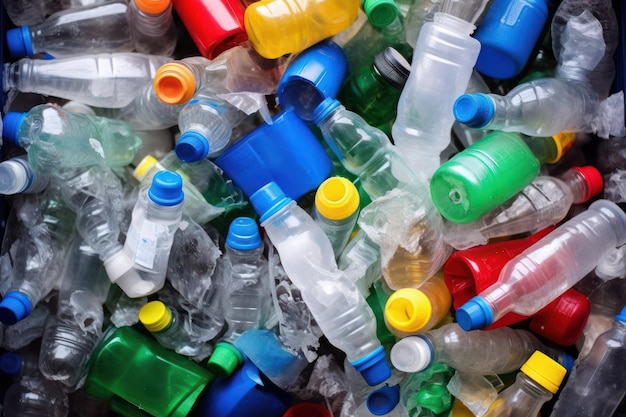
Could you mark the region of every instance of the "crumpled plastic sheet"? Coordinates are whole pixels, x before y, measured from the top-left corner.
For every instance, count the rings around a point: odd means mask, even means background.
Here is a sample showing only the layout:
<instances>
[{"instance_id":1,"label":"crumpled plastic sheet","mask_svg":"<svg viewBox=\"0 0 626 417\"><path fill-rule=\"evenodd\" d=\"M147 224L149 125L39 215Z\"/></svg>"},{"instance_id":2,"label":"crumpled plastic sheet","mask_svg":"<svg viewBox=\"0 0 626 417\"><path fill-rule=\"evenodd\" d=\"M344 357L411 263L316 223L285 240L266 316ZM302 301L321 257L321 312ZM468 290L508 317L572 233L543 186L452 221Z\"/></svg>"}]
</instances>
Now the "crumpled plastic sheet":
<instances>
[{"instance_id":1,"label":"crumpled plastic sheet","mask_svg":"<svg viewBox=\"0 0 626 417\"><path fill-rule=\"evenodd\" d=\"M4 330L4 340L2 340L2 346L8 350L15 351L27 346L35 340L42 337L44 330L46 321L50 315L50 311L46 303L39 303L27 317L11 326L3 326Z\"/></svg>"},{"instance_id":2,"label":"crumpled plastic sheet","mask_svg":"<svg viewBox=\"0 0 626 417\"><path fill-rule=\"evenodd\" d=\"M503 384L496 375L490 377L473 374L468 374L457 371L448 384L447 387L450 393L463 403L475 416L480 417L486 413L493 402L497 399L498 393L498 388L502 388Z\"/></svg>"}]
</instances>

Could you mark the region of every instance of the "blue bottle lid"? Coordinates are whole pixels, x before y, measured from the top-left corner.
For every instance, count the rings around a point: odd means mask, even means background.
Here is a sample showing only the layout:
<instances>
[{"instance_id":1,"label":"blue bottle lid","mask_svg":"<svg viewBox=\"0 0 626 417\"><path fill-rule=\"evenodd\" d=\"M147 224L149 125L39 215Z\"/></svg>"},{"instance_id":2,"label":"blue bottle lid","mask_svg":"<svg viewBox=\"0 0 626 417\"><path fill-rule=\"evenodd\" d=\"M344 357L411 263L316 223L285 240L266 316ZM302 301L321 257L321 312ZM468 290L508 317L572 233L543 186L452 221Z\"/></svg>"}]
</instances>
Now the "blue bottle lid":
<instances>
[{"instance_id":1,"label":"blue bottle lid","mask_svg":"<svg viewBox=\"0 0 626 417\"><path fill-rule=\"evenodd\" d=\"M162 206L173 206L182 202L184 198L184 194L182 190L182 178L178 173L170 171L159 171L154 175L151 186L148 191L148 197L155 203Z\"/></svg>"},{"instance_id":2,"label":"blue bottle lid","mask_svg":"<svg viewBox=\"0 0 626 417\"><path fill-rule=\"evenodd\" d=\"M391 387L387 385L376 390L369 394L366 400L366 405L369 411L374 415L381 416L389 413L398 405L400 398L400 385L395 385Z\"/></svg>"},{"instance_id":3,"label":"blue bottle lid","mask_svg":"<svg viewBox=\"0 0 626 417\"><path fill-rule=\"evenodd\" d=\"M3 352L0 356L0 372L9 375L17 375L20 371L22 366L22 362L21 355L16 352Z\"/></svg>"},{"instance_id":4,"label":"blue bottle lid","mask_svg":"<svg viewBox=\"0 0 626 417\"><path fill-rule=\"evenodd\" d=\"M254 219L247 217L238 217L232 221L229 227L225 243L234 249L243 251L256 249L262 244L257 223Z\"/></svg>"},{"instance_id":5,"label":"blue bottle lid","mask_svg":"<svg viewBox=\"0 0 626 417\"><path fill-rule=\"evenodd\" d=\"M558 357L558 358L557 362L567 370L567 374L571 372L573 368L575 363L575 359L570 355L564 352Z\"/></svg>"},{"instance_id":6,"label":"blue bottle lid","mask_svg":"<svg viewBox=\"0 0 626 417\"><path fill-rule=\"evenodd\" d=\"M17 59L34 55L32 40L30 34L30 30L29 26L22 26L17 28L7 30L6 35L7 45L12 56Z\"/></svg>"},{"instance_id":7,"label":"blue bottle lid","mask_svg":"<svg viewBox=\"0 0 626 417\"><path fill-rule=\"evenodd\" d=\"M27 112L7 112L2 120L2 139L8 141L16 146L21 146L19 142L18 133L24 121L28 114Z\"/></svg>"},{"instance_id":8,"label":"blue bottle lid","mask_svg":"<svg viewBox=\"0 0 626 417\"><path fill-rule=\"evenodd\" d=\"M480 128L485 126L492 120L495 110L495 106L493 102L486 94L478 93L472 94L463 94L456 99L453 108L453 112L457 121L473 128Z\"/></svg>"},{"instance_id":9,"label":"blue bottle lid","mask_svg":"<svg viewBox=\"0 0 626 417\"><path fill-rule=\"evenodd\" d=\"M391 376L391 370L386 360L384 349L381 346L368 355L353 362L351 364L363 377L370 386L374 386L380 384L386 380Z\"/></svg>"},{"instance_id":10,"label":"blue bottle lid","mask_svg":"<svg viewBox=\"0 0 626 417\"><path fill-rule=\"evenodd\" d=\"M250 196L250 201L260 218L260 222L262 223L293 200L285 196L284 192L281 189L275 182L270 182Z\"/></svg>"},{"instance_id":11,"label":"blue bottle lid","mask_svg":"<svg viewBox=\"0 0 626 417\"><path fill-rule=\"evenodd\" d=\"M339 101L333 98L326 98L317 106L313 112L313 123L317 125L331 112L336 108L342 104Z\"/></svg>"},{"instance_id":12,"label":"blue bottle lid","mask_svg":"<svg viewBox=\"0 0 626 417\"><path fill-rule=\"evenodd\" d=\"M0 322L8 325L12 325L28 316L32 310L32 303L26 295L18 291L8 291L0 302Z\"/></svg>"},{"instance_id":13,"label":"blue bottle lid","mask_svg":"<svg viewBox=\"0 0 626 417\"><path fill-rule=\"evenodd\" d=\"M175 147L175 152L179 159L185 162L193 162L201 160L207 157L210 147L209 142L205 136L198 132L194 131L187 131L182 133Z\"/></svg>"},{"instance_id":14,"label":"blue bottle lid","mask_svg":"<svg viewBox=\"0 0 626 417\"><path fill-rule=\"evenodd\" d=\"M622 322L626 323L626 306L625 306L618 315L615 316L615 319Z\"/></svg>"},{"instance_id":15,"label":"blue bottle lid","mask_svg":"<svg viewBox=\"0 0 626 417\"><path fill-rule=\"evenodd\" d=\"M467 331L478 329L482 329L492 324L493 320L493 313L483 298L479 296L473 297L456 310L456 319L461 328Z\"/></svg>"}]
</instances>

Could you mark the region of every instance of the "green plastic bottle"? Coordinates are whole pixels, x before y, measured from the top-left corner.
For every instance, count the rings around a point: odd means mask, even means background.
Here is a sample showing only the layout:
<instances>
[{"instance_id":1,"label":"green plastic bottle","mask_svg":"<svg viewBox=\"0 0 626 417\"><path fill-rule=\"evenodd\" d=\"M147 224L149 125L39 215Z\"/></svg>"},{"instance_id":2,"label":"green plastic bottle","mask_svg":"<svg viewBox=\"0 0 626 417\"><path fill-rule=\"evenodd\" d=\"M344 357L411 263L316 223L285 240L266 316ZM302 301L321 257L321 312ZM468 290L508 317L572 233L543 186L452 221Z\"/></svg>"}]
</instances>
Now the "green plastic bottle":
<instances>
[{"instance_id":1,"label":"green plastic bottle","mask_svg":"<svg viewBox=\"0 0 626 417\"><path fill-rule=\"evenodd\" d=\"M206 387L214 378L212 374L200 365L160 345L149 337L129 327L111 328L105 335L90 360L89 369L84 389L89 395L109 402L112 410L126 417L145 417L149 416L168 417L184 417L188 415Z\"/></svg>"}]
</instances>

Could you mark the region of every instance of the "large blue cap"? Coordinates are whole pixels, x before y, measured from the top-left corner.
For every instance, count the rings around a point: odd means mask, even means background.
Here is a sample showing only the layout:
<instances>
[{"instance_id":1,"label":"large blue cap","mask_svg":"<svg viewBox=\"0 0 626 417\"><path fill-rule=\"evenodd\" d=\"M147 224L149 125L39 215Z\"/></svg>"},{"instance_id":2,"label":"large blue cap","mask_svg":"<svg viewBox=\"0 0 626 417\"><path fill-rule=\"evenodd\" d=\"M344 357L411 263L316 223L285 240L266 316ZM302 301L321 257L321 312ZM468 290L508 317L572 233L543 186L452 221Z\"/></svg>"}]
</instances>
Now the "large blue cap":
<instances>
[{"instance_id":1,"label":"large blue cap","mask_svg":"<svg viewBox=\"0 0 626 417\"><path fill-rule=\"evenodd\" d=\"M479 296L475 296L469 300L459 308L456 311L455 316L460 327L467 331L478 329L482 329L492 324L493 320L493 313L483 298Z\"/></svg>"},{"instance_id":2,"label":"large blue cap","mask_svg":"<svg viewBox=\"0 0 626 417\"><path fill-rule=\"evenodd\" d=\"M366 401L366 405L369 411L374 415L381 416L389 413L398 405L400 398L400 385L395 385L391 387L387 385L376 390L369 394Z\"/></svg>"},{"instance_id":3,"label":"large blue cap","mask_svg":"<svg viewBox=\"0 0 626 417\"><path fill-rule=\"evenodd\" d=\"M16 146L20 146L18 134L19 130L28 114L29 113L23 112L7 112L4 117L2 121L2 140L8 141Z\"/></svg>"},{"instance_id":4,"label":"large blue cap","mask_svg":"<svg viewBox=\"0 0 626 417\"><path fill-rule=\"evenodd\" d=\"M32 310L32 302L26 295L18 291L8 291L0 303L0 322L8 325L12 325L28 316Z\"/></svg>"},{"instance_id":5,"label":"large blue cap","mask_svg":"<svg viewBox=\"0 0 626 417\"><path fill-rule=\"evenodd\" d=\"M297 115L305 121L311 121L313 117L313 110L326 98L335 98L348 72L348 63L347 58L340 46L330 40L326 40L315 45L300 54L287 68L277 86L277 95L282 108L287 109L293 108Z\"/></svg>"},{"instance_id":6,"label":"large blue cap","mask_svg":"<svg viewBox=\"0 0 626 417\"><path fill-rule=\"evenodd\" d=\"M15 352L4 352L0 354L0 372L9 375L16 375L20 372L22 365L22 359L20 354Z\"/></svg>"},{"instance_id":7,"label":"large blue cap","mask_svg":"<svg viewBox=\"0 0 626 417\"><path fill-rule=\"evenodd\" d=\"M373 352L368 355L353 362L351 364L363 377L370 386L374 386L380 384L386 380L391 376L391 369L387 363L384 350L382 345Z\"/></svg>"},{"instance_id":8,"label":"large blue cap","mask_svg":"<svg viewBox=\"0 0 626 417\"><path fill-rule=\"evenodd\" d=\"M183 181L181 176L175 172L165 170L157 172L153 177L152 184L148 191L148 197L157 204L163 206L171 206L176 205L182 202L184 198L184 194L182 188Z\"/></svg>"},{"instance_id":9,"label":"large blue cap","mask_svg":"<svg viewBox=\"0 0 626 417\"><path fill-rule=\"evenodd\" d=\"M453 113L457 121L473 128L480 128L485 126L492 120L495 110L495 105L488 95L480 93L475 93L471 94L463 94L456 99L453 106Z\"/></svg>"},{"instance_id":10,"label":"large blue cap","mask_svg":"<svg viewBox=\"0 0 626 417\"><path fill-rule=\"evenodd\" d=\"M175 147L175 152L179 159L185 162L195 162L203 159L207 157L209 152L210 146L209 142L205 136L198 132L194 131L187 131L182 133Z\"/></svg>"},{"instance_id":11,"label":"large blue cap","mask_svg":"<svg viewBox=\"0 0 626 417\"><path fill-rule=\"evenodd\" d=\"M261 224L293 200L286 196L280 187L274 182L270 182L251 195L250 201L260 218Z\"/></svg>"},{"instance_id":12,"label":"large blue cap","mask_svg":"<svg viewBox=\"0 0 626 417\"><path fill-rule=\"evenodd\" d=\"M8 47L11 54L15 59L32 56L34 53L31 36L30 35L30 30L29 26L21 26L21 27L10 29L6 32L6 38Z\"/></svg>"},{"instance_id":13,"label":"large blue cap","mask_svg":"<svg viewBox=\"0 0 626 417\"><path fill-rule=\"evenodd\" d=\"M257 223L254 219L247 217L237 217L230 224L226 239L226 242L231 248L244 251L258 248L262 244Z\"/></svg>"}]
</instances>

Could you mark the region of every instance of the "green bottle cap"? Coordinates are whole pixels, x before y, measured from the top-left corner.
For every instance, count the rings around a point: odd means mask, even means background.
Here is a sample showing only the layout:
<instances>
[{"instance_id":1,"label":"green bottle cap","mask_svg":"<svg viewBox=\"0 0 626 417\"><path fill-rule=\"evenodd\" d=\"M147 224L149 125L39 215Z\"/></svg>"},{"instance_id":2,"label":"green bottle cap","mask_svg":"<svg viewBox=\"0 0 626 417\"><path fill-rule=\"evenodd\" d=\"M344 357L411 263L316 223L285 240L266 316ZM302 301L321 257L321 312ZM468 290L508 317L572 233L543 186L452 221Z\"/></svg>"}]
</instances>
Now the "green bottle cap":
<instances>
[{"instance_id":1,"label":"green bottle cap","mask_svg":"<svg viewBox=\"0 0 626 417\"><path fill-rule=\"evenodd\" d=\"M215 349L208 360L207 367L213 374L221 378L226 378L232 375L235 370L244 362L244 358L241 352L236 347L229 343L223 342L216 343Z\"/></svg>"},{"instance_id":2,"label":"green bottle cap","mask_svg":"<svg viewBox=\"0 0 626 417\"><path fill-rule=\"evenodd\" d=\"M423 408L431 411L435 414L440 414L450 409L452 405L452 397L450 393L446 388L446 387L440 384L426 384L420 388L419 392L415 396L415 400L416 404Z\"/></svg>"},{"instance_id":3,"label":"green bottle cap","mask_svg":"<svg viewBox=\"0 0 626 417\"><path fill-rule=\"evenodd\" d=\"M398 15L399 11L397 6L393 0L362 0L362 7L370 23L374 26L380 28L386 27L394 21Z\"/></svg>"}]
</instances>

